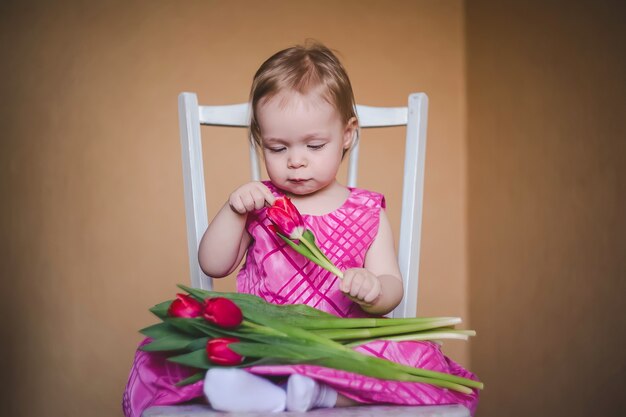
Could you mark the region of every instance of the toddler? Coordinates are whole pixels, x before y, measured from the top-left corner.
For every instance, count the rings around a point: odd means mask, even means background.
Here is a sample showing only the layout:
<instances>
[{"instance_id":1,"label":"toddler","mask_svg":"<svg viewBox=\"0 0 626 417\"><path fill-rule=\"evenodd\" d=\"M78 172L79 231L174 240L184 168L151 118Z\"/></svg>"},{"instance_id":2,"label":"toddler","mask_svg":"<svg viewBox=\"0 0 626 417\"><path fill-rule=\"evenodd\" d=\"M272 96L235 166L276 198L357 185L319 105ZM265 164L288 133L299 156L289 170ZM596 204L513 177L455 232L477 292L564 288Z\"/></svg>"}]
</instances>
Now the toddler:
<instances>
[{"instance_id":1,"label":"toddler","mask_svg":"<svg viewBox=\"0 0 626 417\"><path fill-rule=\"evenodd\" d=\"M305 304L341 317L366 317L383 315L393 310L401 301L403 290L390 224L385 212L385 199L380 193L340 185L336 178L342 159L357 139L358 125L352 88L345 70L334 54L322 44L312 44L282 50L265 61L254 76L251 92L251 136L262 153L270 181L247 183L235 189L209 226L199 246L199 264L207 275L218 278L233 273L245 255L245 262L237 277L237 291L256 295L275 304ZM127 417L150 405L183 402L205 394L213 408L224 411L306 411L312 408L343 406L367 403L413 405L462 404L474 412L478 398L476 389L469 395L421 383L380 380L347 372L310 365L257 366L248 369L216 368L209 370L205 380L179 389L171 385L189 374L182 368L165 361L162 356L138 351L125 395ZM344 274L342 280L293 251L273 231L265 210L279 196L288 196L302 214L305 225L315 234L319 247ZM473 375L443 355L437 343L376 341L357 347L357 351L408 365L475 379ZM284 385L273 384L269 378L289 376Z\"/></svg>"}]
</instances>

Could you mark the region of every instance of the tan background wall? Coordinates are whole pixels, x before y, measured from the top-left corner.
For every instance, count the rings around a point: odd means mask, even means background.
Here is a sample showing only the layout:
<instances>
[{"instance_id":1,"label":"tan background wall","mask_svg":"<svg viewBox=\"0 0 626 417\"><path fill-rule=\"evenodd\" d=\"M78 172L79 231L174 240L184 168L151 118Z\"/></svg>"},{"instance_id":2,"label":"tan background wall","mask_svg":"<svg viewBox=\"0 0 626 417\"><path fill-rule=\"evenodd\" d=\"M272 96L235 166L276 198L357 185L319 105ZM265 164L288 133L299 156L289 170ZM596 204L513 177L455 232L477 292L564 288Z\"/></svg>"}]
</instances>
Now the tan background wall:
<instances>
[{"instance_id":1,"label":"tan background wall","mask_svg":"<svg viewBox=\"0 0 626 417\"><path fill-rule=\"evenodd\" d=\"M384 1L231 1L53 2L2 2L0 13L1 83L2 89L0 170L2 296L2 351L0 366L6 386L0 398L3 409L14 416L121 416L120 403L134 348L140 339L137 329L154 322L146 308L174 294L176 282L188 282L182 183L176 99L180 91L196 91L204 104L245 102L253 71L274 51L313 36L339 51L350 74L360 103L375 105L404 105L409 92L426 91L431 97L419 307L420 315L448 314L467 317L465 236L464 53L463 5L462 1ZM365 133L362 146L363 165L360 186L386 192L396 235L399 213L402 131ZM243 133L218 128L213 141L204 147L211 187L209 194L211 214L248 175ZM467 365L467 345L452 342L446 349L452 357Z\"/></svg>"},{"instance_id":2,"label":"tan background wall","mask_svg":"<svg viewBox=\"0 0 626 417\"><path fill-rule=\"evenodd\" d=\"M469 245L469 304L472 323L480 335L470 344L472 369L480 375L487 387L482 398L479 416L614 416L626 414L623 397L626 386L626 322L622 304L626 293L626 223L624 219L626 187L626 51L623 40L626 11L623 2L521 1L467 1L466 5L468 82Z\"/></svg>"}]
</instances>

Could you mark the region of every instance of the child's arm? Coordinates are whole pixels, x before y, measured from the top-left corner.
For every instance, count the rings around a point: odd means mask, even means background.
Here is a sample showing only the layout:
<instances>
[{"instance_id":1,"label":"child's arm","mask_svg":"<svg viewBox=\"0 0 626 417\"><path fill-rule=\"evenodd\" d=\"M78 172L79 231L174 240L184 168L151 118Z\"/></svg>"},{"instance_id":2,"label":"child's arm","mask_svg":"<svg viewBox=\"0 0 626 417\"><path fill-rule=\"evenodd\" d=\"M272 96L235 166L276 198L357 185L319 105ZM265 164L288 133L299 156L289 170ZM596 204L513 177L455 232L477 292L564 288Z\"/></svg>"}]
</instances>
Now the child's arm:
<instances>
[{"instance_id":1,"label":"child's arm","mask_svg":"<svg viewBox=\"0 0 626 417\"><path fill-rule=\"evenodd\" d=\"M344 272L344 278L340 284L341 291L359 304L364 311L380 315L389 313L401 302L403 294L403 285L395 251L392 230L388 219L384 210L381 210L378 234L367 253L365 259L364 268L357 268L349 269Z\"/></svg>"},{"instance_id":2,"label":"child's arm","mask_svg":"<svg viewBox=\"0 0 626 417\"><path fill-rule=\"evenodd\" d=\"M274 201L274 197L270 190L263 184L259 182L251 182L240 187L231 194L228 201L221 209L210 223L199 245L198 258L201 269L208 275L215 278L220 278L228 275L236 269L244 255L250 242L251 238L245 228L248 213L262 208L266 202L271 205Z\"/></svg>"}]
</instances>

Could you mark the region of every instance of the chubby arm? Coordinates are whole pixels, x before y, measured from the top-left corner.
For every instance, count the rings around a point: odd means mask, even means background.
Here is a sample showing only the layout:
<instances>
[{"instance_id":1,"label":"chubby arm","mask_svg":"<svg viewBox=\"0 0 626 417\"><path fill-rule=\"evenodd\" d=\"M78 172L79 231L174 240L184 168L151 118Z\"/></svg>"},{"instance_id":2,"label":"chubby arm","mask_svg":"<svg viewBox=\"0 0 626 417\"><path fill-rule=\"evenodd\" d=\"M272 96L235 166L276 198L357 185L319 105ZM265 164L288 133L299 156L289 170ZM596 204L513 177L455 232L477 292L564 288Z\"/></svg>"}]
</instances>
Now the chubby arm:
<instances>
[{"instance_id":1,"label":"chubby arm","mask_svg":"<svg viewBox=\"0 0 626 417\"><path fill-rule=\"evenodd\" d=\"M237 268L250 243L251 238L245 228L248 213L261 208L267 203L271 205L274 201L274 196L266 186L259 182L251 182L240 187L231 194L228 201L220 210L210 223L199 244L198 258L201 269L209 276L219 278L227 276Z\"/></svg>"},{"instance_id":2,"label":"chubby arm","mask_svg":"<svg viewBox=\"0 0 626 417\"><path fill-rule=\"evenodd\" d=\"M392 230L388 219L384 210L381 210L378 234L367 253L365 259L364 268L356 268L345 270L344 278L340 284L341 291L360 305L363 310L370 313L380 315L389 313L399 304L403 296L403 285L395 251Z\"/></svg>"}]
</instances>

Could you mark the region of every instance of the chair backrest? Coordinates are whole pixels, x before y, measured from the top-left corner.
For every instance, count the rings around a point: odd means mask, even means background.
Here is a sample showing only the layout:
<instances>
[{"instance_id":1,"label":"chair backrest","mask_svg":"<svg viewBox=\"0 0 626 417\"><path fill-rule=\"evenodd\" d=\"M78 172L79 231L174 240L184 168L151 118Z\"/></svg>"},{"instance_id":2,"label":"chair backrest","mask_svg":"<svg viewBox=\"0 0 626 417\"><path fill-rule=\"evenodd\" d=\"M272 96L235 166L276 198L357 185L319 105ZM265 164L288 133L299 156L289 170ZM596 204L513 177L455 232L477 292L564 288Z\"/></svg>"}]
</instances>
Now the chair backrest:
<instances>
[{"instance_id":1,"label":"chair backrest","mask_svg":"<svg viewBox=\"0 0 626 417\"><path fill-rule=\"evenodd\" d=\"M415 93L408 96L408 107L376 107L357 105L357 112L361 128L400 126L406 125L406 135L400 232L398 251L398 260L404 283L404 293L403 302L392 312L392 317L411 317L416 316L419 264L424 171L428 105L428 96L424 93ZM249 125L249 103L219 106L199 106L196 93L183 92L179 96L179 114L183 169L189 260L192 286L205 289L212 289L212 279L204 274L199 265L197 254L199 243L208 225L200 128L201 125L241 127L246 129ZM356 187L358 158L358 142L349 153L348 186ZM260 169L257 153L251 143L250 149L252 180L260 180Z\"/></svg>"}]
</instances>

